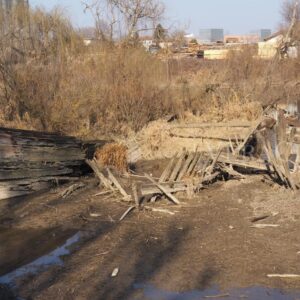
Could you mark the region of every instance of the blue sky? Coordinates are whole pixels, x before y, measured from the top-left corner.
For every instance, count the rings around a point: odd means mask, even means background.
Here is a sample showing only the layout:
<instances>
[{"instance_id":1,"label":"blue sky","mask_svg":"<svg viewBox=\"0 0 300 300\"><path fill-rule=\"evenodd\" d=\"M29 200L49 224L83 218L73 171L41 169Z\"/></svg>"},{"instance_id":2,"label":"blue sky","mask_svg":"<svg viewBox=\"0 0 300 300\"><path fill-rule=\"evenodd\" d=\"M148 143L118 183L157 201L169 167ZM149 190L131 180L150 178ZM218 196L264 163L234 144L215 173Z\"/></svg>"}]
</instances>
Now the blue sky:
<instances>
[{"instance_id":1,"label":"blue sky","mask_svg":"<svg viewBox=\"0 0 300 300\"><path fill-rule=\"evenodd\" d=\"M262 28L269 28L273 30L277 29L281 20L280 11L282 0L163 0L166 6L166 16L165 23L182 28L191 33L197 34L200 28L224 28L225 33L237 34L241 34ZM71 17L75 26L88 26L94 24L91 16L83 13L83 7L80 0L31 0L30 2L33 6L37 5L49 9L57 5L63 8L67 14Z\"/></svg>"}]
</instances>

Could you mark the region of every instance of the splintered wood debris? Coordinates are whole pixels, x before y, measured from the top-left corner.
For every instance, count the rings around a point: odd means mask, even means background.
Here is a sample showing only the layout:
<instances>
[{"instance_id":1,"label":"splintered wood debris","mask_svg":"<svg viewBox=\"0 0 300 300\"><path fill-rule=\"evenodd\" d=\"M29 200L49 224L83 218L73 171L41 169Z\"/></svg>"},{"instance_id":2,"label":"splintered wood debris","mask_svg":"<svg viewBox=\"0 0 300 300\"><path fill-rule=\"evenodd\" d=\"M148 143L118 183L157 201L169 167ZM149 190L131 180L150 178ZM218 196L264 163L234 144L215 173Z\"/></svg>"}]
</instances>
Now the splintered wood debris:
<instances>
[{"instance_id":1,"label":"splintered wood debris","mask_svg":"<svg viewBox=\"0 0 300 300\"><path fill-rule=\"evenodd\" d=\"M158 179L146 174L128 174L124 176L113 167L104 169L94 160L86 161L94 171L103 187L115 194L119 194L119 199L132 204L119 219L122 220L133 210L150 210L173 215L175 212L160 208L147 207L147 203L155 203L158 199L165 198L172 204L181 206L182 202L176 194L181 193L186 193L186 198L192 197L194 193L199 193L202 189L218 180L243 179L252 174L264 174L274 182L294 191L300 188L300 154L299 139L296 123L285 117L284 112L276 109L277 118L269 116L269 106L263 114L253 125L247 124L249 130L241 140L240 144L236 138L235 143L229 140L228 147L221 148L216 152L201 152L197 150L193 152L183 151L174 155L169 161ZM277 226L272 224L252 225L255 228L263 228ZM191 128L196 128L197 124L193 124ZM239 125L234 124L233 128ZM200 123L200 127L205 126Z\"/></svg>"}]
</instances>

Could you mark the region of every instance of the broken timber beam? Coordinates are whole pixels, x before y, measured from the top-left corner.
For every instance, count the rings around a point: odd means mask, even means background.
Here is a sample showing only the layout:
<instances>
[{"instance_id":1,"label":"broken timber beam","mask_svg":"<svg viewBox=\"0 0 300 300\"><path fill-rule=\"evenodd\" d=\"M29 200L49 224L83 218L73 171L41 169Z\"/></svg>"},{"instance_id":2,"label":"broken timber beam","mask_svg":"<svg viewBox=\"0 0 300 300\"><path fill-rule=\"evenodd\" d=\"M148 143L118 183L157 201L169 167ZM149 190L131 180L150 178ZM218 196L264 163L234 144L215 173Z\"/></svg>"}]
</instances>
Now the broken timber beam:
<instances>
[{"instance_id":1,"label":"broken timber beam","mask_svg":"<svg viewBox=\"0 0 300 300\"><path fill-rule=\"evenodd\" d=\"M97 163L95 159L91 160L87 160L89 159L85 160L85 161L90 167L98 178L99 178L100 182L100 184L103 184L106 188L111 190L114 191L114 188L112 187L112 183L107 179L99 169Z\"/></svg>"},{"instance_id":2,"label":"broken timber beam","mask_svg":"<svg viewBox=\"0 0 300 300\"><path fill-rule=\"evenodd\" d=\"M109 178L111 182L113 182L114 185L124 197L124 198L128 200L132 198L131 197L124 189L113 174L112 173L109 168L107 168L108 178Z\"/></svg>"},{"instance_id":3,"label":"broken timber beam","mask_svg":"<svg viewBox=\"0 0 300 300\"><path fill-rule=\"evenodd\" d=\"M244 156L237 156L229 155L228 152L225 156L225 154L223 155L221 154L218 159L218 162L220 162L233 165L234 166L250 169L252 169L255 171L268 171L268 170L265 164L262 160L257 160L259 159L252 160Z\"/></svg>"},{"instance_id":4,"label":"broken timber beam","mask_svg":"<svg viewBox=\"0 0 300 300\"><path fill-rule=\"evenodd\" d=\"M194 159L195 155L194 153L189 153L191 154L188 154L187 158L181 170L180 171L176 180L179 181L181 180L186 173L189 167Z\"/></svg>"},{"instance_id":5,"label":"broken timber beam","mask_svg":"<svg viewBox=\"0 0 300 300\"><path fill-rule=\"evenodd\" d=\"M170 176L169 181L175 181L177 178L177 176L179 172L186 155L186 152L184 152L180 157L175 165L175 166Z\"/></svg>"},{"instance_id":6,"label":"broken timber beam","mask_svg":"<svg viewBox=\"0 0 300 300\"><path fill-rule=\"evenodd\" d=\"M160 178L159 177L159 182L163 182L167 181L172 171L172 168L176 158L177 154L175 154L175 155L169 162L167 166L163 172Z\"/></svg>"},{"instance_id":7,"label":"broken timber beam","mask_svg":"<svg viewBox=\"0 0 300 300\"><path fill-rule=\"evenodd\" d=\"M261 123L264 119L264 117L260 117L250 129L247 135L243 140L243 141L237 148L236 150L235 148L235 153L238 154L240 153L243 148L244 148L247 143L249 139L255 132Z\"/></svg>"},{"instance_id":8,"label":"broken timber beam","mask_svg":"<svg viewBox=\"0 0 300 300\"><path fill-rule=\"evenodd\" d=\"M180 201L174 196L166 189L159 183L158 183L152 178L147 174L145 173L146 178L156 186L158 186L156 187L168 197L166 198L168 198L173 202L178 205L180 205Z\"/></svg>"},{"instance_id":9,"label":"broken timber beam","mask_svg":"<svg viewBox=\"0 0 300 300\"><path fill-rule=\"evenodd\" d=\"M182 129L189 128L213 128L211 127L220 128L225 127L225 128L229 127L234 128L249 128L254 123L248 122L230 122L226 123L196 123L177 125L171 126L171 128L184 128Z\"/></svg>"},{"instance_id":10,"label":"broken timber beam","mask_svg":"<svg viewBox=\"0 0 300 300\"><path fill-rule=\"evenodd\" d=\"M204 139L213 140L217 140L225 142L228 142L234 138L232 137L227 137L229 138L223 137L212 136L198 135L185 135L187 136L180 134L170 133L171 138L172 137L186 139ZM239 137L237 137L236 140L241 142L244 141L243 138Z\"/></svg>"},{"instance_id":11,"label":"broken timber beam","mask_svg":"<svg viewBox=\"0 0 300 300\"><path fill-rule=\"evenodd\" d=\"M181 182L171 183L168 182L159 184L169 193L174 193L187 191L187 186L185 183ZM142 197L148 196L156 194L163 194L162 190L156 186L158 185L153 183L151 184L144 184L140 186L140 190Z\"/></svg>"}]
</instances>

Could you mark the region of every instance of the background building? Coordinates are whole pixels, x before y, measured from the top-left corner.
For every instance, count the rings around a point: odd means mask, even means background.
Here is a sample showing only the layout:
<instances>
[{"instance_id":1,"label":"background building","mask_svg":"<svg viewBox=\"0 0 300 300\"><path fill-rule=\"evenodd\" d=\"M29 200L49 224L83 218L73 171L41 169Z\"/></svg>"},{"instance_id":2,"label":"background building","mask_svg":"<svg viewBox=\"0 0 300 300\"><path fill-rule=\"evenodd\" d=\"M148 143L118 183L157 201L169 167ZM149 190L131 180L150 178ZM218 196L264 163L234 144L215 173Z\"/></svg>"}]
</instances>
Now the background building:
<instances>
[{"instance_id":1,"label":"background building","mask_svg":"<svg viewBox=\"0 0 300 300\"><path fill-rule=\"evenodd\" d=\"M224 38L224 30L222 29L200 29L199 34L199 38L202 44L203 43L210 43L223 42Z\"/></svg>"},{"instance_id":2,"label":"background building","mask_svg":"<svg viewBox=\"0 0 300 300\"><path fill-rule=\"evenodd\" d=\"M227 44L255 44L259 42L260 40L260 36L255 34L251 34L247 35L225 35L224 38L224 43Z\"/></svg>"},{"instance_id":3,"label":"background building","mask_svg":"<svg viewBox=\"0 0 300 300\"><path fill-rule=\"evenodd\" d=\"M259 30L259 32L260 40L263 41L264 39L269 37L269 35L270 37L272 33L271 29L263 29Z\"/></svg>"},{"instance_id":4,"label":"background building","mask_svg":"<svg viewBox=\"0 0 300 300\"><path fill-rule=\"evenodd\" d=\"M259 41L264 41L264 39L269 37L270 35L271 37L272 31L271 29L258 29L260 30L256 30L252 32L251 33L251 34L256 35L259 37Z\"/></svg>"}]
</instances>

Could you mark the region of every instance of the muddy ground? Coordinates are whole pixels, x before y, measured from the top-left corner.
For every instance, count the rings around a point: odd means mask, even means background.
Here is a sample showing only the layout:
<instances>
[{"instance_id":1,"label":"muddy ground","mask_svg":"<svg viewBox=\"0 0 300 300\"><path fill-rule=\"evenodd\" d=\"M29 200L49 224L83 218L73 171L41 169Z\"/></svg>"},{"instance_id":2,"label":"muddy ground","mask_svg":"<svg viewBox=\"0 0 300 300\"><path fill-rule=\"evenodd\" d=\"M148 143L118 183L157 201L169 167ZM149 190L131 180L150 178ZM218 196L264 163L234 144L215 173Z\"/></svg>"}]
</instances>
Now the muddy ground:
<instances>
[{"instance_id":1,"label":"muddy ground","mask_svg":"<svg viewBox=\"0 0 300 300\"><path fill-rule=\"evenodd\" d=\"M244 180L238 181L219 182L202 191L192 199L186 199L185 195L181 195L182 206L174 206L165 199L155 204L156 208L168 208L174 215L148 211L134 211L122 222L117 221L129 206L108 195L93 196L100 191L94 178L86 178L87 187L65 199L60 198L61 187L46 193L21 199L0 202L0 283L3 275L29 263L63 245L67 239L80 231L81 239L70 247L71 254L63 257L63 264L50 266L37 273L16 279L11 288L0 286L0 299L13 299L11 292L23 299L205 299L200 292L212 289L211 294L229 296L232 289L260 287L280 289L279 297L272 297L272 292L265 292L265 296L251 299L297 299L295 291L300 289L300 279L282 279L268 278L267 274L281 273L300 274L300 208L299 193L292 193L281 187L265 182L262 175L253 175ZM256 223L278 224L279 227L260 229L252 228L252 217L267 215L271 217ZM146 170L154 174L159 171L159 166L154 164ZM295 293L292 298L285 298L283 291ZM116 267L119 271L116 277L110 277ZM248 297L241 293L233 298Z\"/></svg>"}]
</instances>

